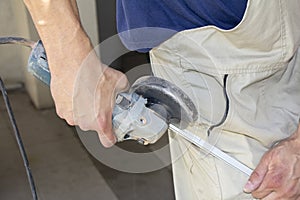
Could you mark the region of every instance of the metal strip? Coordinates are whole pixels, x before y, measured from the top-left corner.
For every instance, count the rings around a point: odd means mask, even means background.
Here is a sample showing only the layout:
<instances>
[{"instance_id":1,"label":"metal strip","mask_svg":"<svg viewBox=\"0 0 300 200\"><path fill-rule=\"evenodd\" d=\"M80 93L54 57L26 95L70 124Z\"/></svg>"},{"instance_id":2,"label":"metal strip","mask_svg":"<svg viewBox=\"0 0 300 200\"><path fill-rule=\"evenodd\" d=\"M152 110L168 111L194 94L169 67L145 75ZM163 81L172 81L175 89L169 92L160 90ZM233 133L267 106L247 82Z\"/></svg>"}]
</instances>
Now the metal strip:
<instances>
[{"instance_id":1,"label":"metal strip","mask_svg":"<svg viewBox=\"0 0 300 200\"><path fill-rule=\"evenodd\" d=\"M202 139L196 135L186 130L182 130L172 124L170 124L168 128L181 136L198 147L212 155L217 158L224 161L225 162L229 165L239 170L249 176L252 174L253 170L248 167L240 162L234 158L225 153L216 147L210 144Z\"/></svg>"}]
</instances>

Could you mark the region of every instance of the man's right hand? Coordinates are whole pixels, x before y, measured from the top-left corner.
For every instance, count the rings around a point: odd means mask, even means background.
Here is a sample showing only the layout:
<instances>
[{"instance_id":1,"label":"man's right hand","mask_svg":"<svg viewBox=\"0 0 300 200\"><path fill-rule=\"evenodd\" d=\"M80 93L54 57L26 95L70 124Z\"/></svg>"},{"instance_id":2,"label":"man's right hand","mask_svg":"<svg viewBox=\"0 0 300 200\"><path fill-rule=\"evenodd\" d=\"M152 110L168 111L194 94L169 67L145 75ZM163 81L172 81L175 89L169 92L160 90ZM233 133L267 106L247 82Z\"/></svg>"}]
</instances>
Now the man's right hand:
<instances>
[{"instance_id":1,"label":"man's right hand","mask_svg":"<svg viewBox=\"0 0 300 200\"><path fill-rule=\"evenodd\" d=\"M108 67L101 62L95 53L88 37L81 26L76 0L23 0L31 15L46 51L51 75L51 93L55 103L57 114L71 125L76 125L85 130L94 130L98 132L102 144L107 147L112 146L116 140L112 130L112 111L114 104L116 94L128 88L128 82L126 76L120 72Z\"/></svg>"}]
</instances>

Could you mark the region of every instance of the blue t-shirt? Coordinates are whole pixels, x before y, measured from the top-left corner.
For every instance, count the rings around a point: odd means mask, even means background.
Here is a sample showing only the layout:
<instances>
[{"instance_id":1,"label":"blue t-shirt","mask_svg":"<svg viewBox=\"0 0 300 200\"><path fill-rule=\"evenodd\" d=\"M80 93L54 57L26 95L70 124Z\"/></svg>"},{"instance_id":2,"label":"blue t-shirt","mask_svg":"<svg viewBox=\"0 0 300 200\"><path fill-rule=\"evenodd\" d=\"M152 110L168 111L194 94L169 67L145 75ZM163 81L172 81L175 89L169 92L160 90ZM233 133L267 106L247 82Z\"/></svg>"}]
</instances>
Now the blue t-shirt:
<instances>
[{"instance_id":1,"label":"blue t-shirt","mask_svg":"<svg viewBox=\"0 0 300 200\"><path fill-rule=\"evenodd\" d=\"M145 52L158 45L170 37L177 32L184 30L196 28L209 25L213 25L226 30L234 28L241 20L247 7L247 0L117 0L117 27L121 40L128 49L133 50L139 50Z\"/></svg>"}]
</instances>

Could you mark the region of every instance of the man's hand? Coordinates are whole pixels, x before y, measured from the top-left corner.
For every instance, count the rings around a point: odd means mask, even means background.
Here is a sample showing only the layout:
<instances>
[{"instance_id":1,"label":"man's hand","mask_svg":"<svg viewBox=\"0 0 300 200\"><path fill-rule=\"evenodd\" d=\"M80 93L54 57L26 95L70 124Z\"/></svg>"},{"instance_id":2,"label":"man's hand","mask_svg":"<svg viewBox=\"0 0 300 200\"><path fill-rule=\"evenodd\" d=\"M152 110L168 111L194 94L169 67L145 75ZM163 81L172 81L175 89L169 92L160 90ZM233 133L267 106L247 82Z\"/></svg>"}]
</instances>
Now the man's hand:
<instances>
[{"instance_id":1,"label":"man's hand","mask_svg":"<svg viewBox=\"0 0 300 200\"><path fill-rule=\"evenodd\" d=\"M55 103L57 114L71 125L76 125L85 130L94 130L98 132L102 144L107 147L111 146L117 141L112 130L112 111L117 93L126 90L128 86L128 82L125 75L102 64L93 49L91 42L82 27L80 21L77 7L76 0L24 0L33 20L45 48L51 74L51 93Z\"/></svg>"},{"instance_id":2,"label":"man's hand","mask_svg":"<svg viewBox=\"0 0 300 200\"><path fill-rule=\"evenodd\" d=\"M266 153L261 160L259 164L250 177L248 182L245 187L244 191L252 194L256 198L266 200L293 200L300 199L300 125L297 131L293 135L287 139L280 142L273 148Z\"/></svg>"}]
</instances>

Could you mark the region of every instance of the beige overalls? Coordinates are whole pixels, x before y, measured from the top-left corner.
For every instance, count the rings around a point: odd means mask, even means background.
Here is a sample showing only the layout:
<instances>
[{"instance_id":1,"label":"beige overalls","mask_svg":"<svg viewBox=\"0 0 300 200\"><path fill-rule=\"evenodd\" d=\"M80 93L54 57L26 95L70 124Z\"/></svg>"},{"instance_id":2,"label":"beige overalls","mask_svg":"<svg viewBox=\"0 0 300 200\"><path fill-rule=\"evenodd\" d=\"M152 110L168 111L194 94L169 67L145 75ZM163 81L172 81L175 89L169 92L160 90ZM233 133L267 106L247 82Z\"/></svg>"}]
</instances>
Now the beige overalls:
<instances>
[{"instance_id":1,"label":"beige overalls","mask_svg":"<svg viewBox=\"0 0 300 200\"><path fill-rule=\"evenodd\" d=\"M152 67L154 74L175 83L187 93L196 105L199 113L199 117L196 123L187 129L216 146L253 169L258 163L261 157L275 142L288 137L296 130L299 121L300 105L300 52L298 48L300 40L300 0L249 0L245 14L239 25L230 30L223 30L212 26L208 26L180 32L150 52ZM251 195L243 193L243 187L247 180L247 176L204 152L174 133L169 132L176 200L187 200L202 199L206 200L231 199L252 199ZM219 122L223 123L213 128L210 134L206 133L208 129Z\"/></svg>"}]
</instances>

